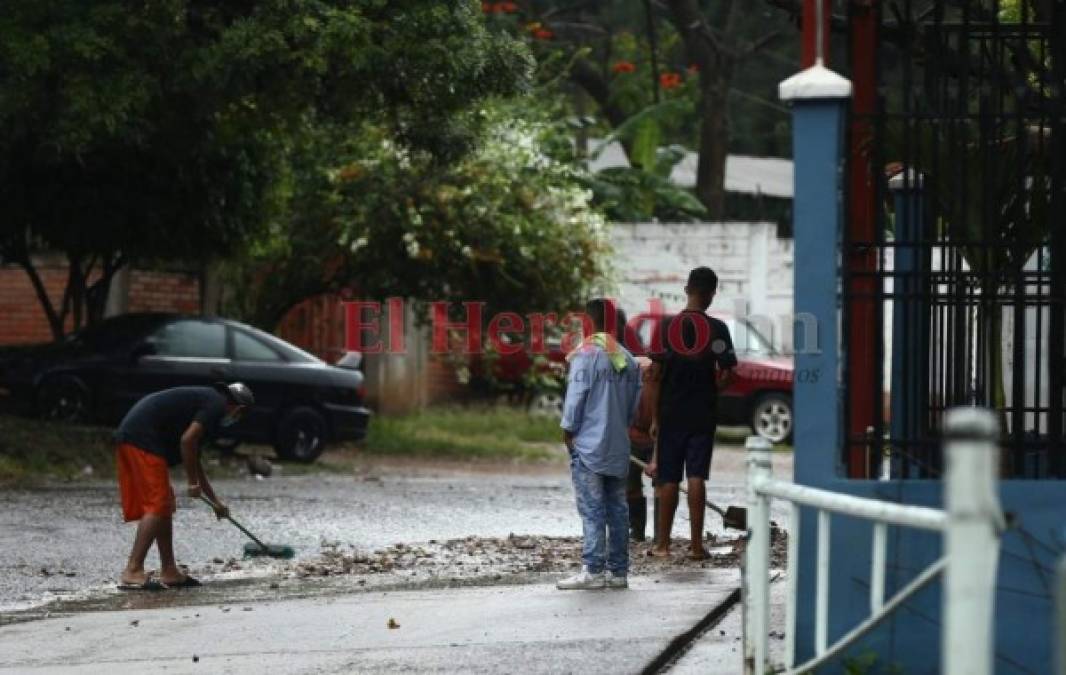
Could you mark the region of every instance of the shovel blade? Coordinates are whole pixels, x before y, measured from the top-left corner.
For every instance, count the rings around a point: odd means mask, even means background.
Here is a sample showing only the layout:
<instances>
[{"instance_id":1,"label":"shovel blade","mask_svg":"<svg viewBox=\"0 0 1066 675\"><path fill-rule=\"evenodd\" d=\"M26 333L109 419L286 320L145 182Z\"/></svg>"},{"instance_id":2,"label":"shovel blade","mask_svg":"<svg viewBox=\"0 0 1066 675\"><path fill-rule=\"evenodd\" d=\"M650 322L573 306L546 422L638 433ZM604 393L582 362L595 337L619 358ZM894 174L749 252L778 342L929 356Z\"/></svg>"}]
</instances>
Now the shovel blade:
<instances>
[{"instance_id":1,"label":"shovel blade","mask_svg":"<svg viewBox=\"0 0 1066 675\"><path fill-rule=\"evenodd\" d=\"M725 527L730 529L747 530L747 509L742 507L729 506L723 516L723 523Z\"/></svg>"}]
</instances>

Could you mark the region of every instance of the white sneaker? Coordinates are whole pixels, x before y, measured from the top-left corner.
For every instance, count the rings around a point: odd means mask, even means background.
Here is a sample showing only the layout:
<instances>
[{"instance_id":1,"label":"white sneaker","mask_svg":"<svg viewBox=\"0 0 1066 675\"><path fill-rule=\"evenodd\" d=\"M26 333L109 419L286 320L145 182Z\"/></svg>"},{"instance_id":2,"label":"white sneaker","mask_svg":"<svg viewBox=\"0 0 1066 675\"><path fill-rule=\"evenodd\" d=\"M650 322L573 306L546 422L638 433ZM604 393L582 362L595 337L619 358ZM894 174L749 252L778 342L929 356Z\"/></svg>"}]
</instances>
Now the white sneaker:
<instances>
[{"instance_id":1,"label":"white sneaker","mask_svg":"<svg viewBox=\"0 0 1066 675\"><path fill-rule=\"evenodd\" d=\"M627 575L616 575L613 573L608 571L606 574L605 584L608 589L627 589L628 587Z\"/></svg>"},{"instance_id":2,"label":"white sneaker","mask_svg":"<svg viewBox=\"0 0 1066 675\"><path fill-rule=\"evenodd\" d=\"M556 585L558 590L593 590L605 588L605 577L604 573L595 574L589 573L587 567L582 567L581 571L575 575L565 579L559 580Z\"/></svg>"}]
</instances>

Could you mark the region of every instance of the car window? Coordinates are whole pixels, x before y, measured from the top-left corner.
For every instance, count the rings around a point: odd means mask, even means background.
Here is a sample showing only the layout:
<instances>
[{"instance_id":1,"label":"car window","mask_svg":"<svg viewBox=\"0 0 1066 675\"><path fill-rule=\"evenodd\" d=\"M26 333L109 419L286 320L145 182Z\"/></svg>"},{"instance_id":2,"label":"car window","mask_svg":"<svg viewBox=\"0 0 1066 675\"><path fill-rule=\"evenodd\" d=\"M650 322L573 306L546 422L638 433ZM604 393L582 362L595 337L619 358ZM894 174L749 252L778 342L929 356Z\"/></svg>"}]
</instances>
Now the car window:
<instances>
[{"instance_id":1,"label":"car window","mask_svg":"<svg viewBox=\"0 0 1066 675\"><path fill-rule=\"evenodd\" d=\"M300 363L323 363L320 359L297 347L275 336L253 327L243 324L239 324L241 330L282 354L284 359L289 362Z\"/></svg>"},{"instance_id":2,"label":"car window","mask_svg":"<svg viewBox=\"0 0 1066 675\"><path fill-rule=\"evenodd\" d=\"M282 357L271 347L257 339L240 331L234 330L234 351L235 359L239 361L270 362L283 362Z\"/></svg>"},{"instance_id":3,"label":"car window","mask_svg":"<svg viewBox=\"0 0 1066 675\"><path fill-rule=\"evenodd\" d=\"M770 342L750 322L743 320L738 321L730 319L724 320L730 332L737 353L755 356L771 356L776 353Z\"/></svg>"},{"instance_id":4,"label":"car window","mask_svg":"<svg viewBox=\"0 0 1066 675\"><path fill-rule=\"evenodd\" d=\"M182 320L167 324L155 332L146 341L155 347L155 355L167 357L225 358L225 326L219 323L195 320Z\"/></svg>"}]
</instances>

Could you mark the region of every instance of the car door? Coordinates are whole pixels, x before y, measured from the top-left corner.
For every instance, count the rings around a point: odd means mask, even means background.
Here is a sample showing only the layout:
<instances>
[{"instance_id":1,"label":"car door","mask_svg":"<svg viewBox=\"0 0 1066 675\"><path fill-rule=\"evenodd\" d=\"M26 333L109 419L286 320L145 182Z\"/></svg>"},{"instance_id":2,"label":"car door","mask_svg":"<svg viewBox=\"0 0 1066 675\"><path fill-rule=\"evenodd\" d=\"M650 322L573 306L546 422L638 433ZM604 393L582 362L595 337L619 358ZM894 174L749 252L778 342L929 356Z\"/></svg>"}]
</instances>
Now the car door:
<instances>
[{"instance_id":1,"label":"car door","mask_svg":"<svg viewBox=\"0 0 1066 675\"><path fill-rule=\"evenodd\" d=\"M283 409L286 389L294 385L284 376L288 363L283 354L268 343L250 332L230 325L232 366L235 378L249 386L256 400L255 404L232 431L232 436L262 440L270 440L277 416Z\"/></svg>"},{"instance_id":2,"label":"car door","mask_svg":"<svg viewBox=\"0 0 1066 675\"><path fill-rule=\"evenodd\" d=\"M140 351L147 352L137 358L131 374L137 398L156 391L179 386L198 385L206 386L218 381L229 380L232 375L231 360L227 357L225 324L219 320L191 318L176 320L164 325L148 335Z\"/></svg>"}]
</instances>

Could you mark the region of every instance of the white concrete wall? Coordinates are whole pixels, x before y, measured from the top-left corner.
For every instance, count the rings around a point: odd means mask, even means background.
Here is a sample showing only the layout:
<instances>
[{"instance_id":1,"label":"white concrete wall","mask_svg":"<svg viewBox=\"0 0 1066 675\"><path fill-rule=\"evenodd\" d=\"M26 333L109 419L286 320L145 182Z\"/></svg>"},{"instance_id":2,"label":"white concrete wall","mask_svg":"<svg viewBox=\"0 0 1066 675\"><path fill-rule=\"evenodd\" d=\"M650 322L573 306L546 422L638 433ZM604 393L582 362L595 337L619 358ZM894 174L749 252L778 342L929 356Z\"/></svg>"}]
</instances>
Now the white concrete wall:
<instances>
[{"instance_id":1,"label":"white concrete wall","mask_svg":"<svg viewBox=\"0 0 1066 675\"><path fill-rule=\"evenodd\" d=\"M689 270L700 265L711 267L719 275L719 288L712 309L737 316L747 316L765 336L771 339L778 348L791 349L792 339L793 283L793 241L776 237L777 225L769 222L673 223L612 224L614 289L609 289L629 315L649 311L649 299L660 299L668 311L676 311L684 306L685 299L683 290Z\"/></svg>"}]
</instances>

